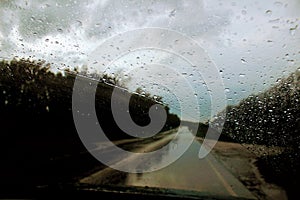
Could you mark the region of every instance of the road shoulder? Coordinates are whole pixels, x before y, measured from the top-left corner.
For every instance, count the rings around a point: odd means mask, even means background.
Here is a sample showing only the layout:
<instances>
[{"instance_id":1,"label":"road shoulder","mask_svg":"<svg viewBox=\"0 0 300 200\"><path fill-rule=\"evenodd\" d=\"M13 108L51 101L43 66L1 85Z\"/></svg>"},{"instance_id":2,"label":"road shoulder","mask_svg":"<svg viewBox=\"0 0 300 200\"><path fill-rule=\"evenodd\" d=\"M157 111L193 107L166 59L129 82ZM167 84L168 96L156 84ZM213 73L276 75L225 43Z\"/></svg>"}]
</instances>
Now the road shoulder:
<instances>
[{"instance_id":1,"label":"road shoulder","mask_svg":"<svg viewBox=\"0 0 300 200\"><path fill-rule=\"evenodd\" d=\"M280 187L274 184L269 183L265 181L263 177L260 173L256 165L256 162L259 156L259 155L253 153L247 149L245 145L242 145L238 143L234 143L228 142L218 141L214 147L212 151L213 154L229 172L245 185L248 190L259 199L280 199L285 200L287 198L286 192ZM197 138L201 143L203 140L202 138Z\"/></svg>"}]
</instances>

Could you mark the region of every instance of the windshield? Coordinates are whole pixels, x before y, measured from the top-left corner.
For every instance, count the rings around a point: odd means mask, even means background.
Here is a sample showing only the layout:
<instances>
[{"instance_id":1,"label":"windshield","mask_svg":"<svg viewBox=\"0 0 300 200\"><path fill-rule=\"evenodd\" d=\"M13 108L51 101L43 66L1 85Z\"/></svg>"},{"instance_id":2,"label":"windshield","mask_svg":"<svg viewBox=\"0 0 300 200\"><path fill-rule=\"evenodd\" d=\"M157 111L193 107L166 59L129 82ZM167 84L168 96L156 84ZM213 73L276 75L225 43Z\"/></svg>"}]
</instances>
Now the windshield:
<instances>
[{"instance_id":1,"label":"windshield","mask_svg":"<svg viewBox=\"0 0 300 200\"><path fill-rule=\"evenodd\" d=\"M56 194L80 195L84 198L91 194L97 196L108 195L112 198L164 198L269 199L297 199L297 187L300 183L300 122L299 109L300 65L299 0L273 1L183 1L179 0L161 1L152 0L146 1L71 0L55 1L50 0L14 1L1 0L0 5L0 106L1 134L0 198L46 197Z\"/></svg>"}]
</instances>

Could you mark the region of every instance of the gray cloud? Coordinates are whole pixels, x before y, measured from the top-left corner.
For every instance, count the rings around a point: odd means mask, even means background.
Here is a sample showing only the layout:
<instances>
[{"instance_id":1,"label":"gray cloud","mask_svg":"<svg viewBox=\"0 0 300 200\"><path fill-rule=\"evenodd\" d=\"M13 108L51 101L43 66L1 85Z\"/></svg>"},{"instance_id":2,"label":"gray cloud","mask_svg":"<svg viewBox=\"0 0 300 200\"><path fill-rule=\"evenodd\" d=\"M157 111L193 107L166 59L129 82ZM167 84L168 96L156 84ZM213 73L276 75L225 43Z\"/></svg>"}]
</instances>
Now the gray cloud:
<instances>
[{"instance_id":1,"label":"gray cloud","mask_svg":"<svg viewBox=\"0 0 300 200\"><path fill-rule=\"evenodd\" d=\"M280 77L296 70L299 66L300 55L299 51L300 35L299 30L300 13L299 15L300 4L298 0L267 1L229 1L223 2L215 0L199 1L190 1L172 0L160 1L156 0L142 1L129 0L111 1L83 0L85 1L73 0L54 1L48 0L35 0L29 1L17 0L13 1L3 0L0 4L0 57L9 59L14 56L25 57L29 56L44 59L57 65L82 65L89 54L106 39L116 34L139 28L150 27L158 27L172 29L192 38L198 42L209 54L212 59L220 69L226 88L226 93L231 100L230 103L236 103L242 98L265 89L275 82Z\"/></svg>"}]
</instances>

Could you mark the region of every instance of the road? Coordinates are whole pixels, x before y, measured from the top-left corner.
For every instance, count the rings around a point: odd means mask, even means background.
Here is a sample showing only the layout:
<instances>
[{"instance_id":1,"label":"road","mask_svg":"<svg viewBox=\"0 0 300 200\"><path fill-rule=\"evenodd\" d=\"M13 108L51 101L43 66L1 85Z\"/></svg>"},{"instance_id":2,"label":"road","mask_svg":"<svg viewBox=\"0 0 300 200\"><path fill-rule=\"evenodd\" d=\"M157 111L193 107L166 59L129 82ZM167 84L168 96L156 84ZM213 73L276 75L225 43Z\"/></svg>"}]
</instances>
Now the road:
<instances>
[{"instance_id":1,"label":"road","mask_svg":"<svg viewBox=\"0 0 300 200\"><path fill-rule=\"evenodd\" d=\"M83 178L80 183L103 184L105 180L115 180L117 176L119 180L115 184L131 186L141 186L190 190L201 192L214 195L241 197L255 199L254 197L239 180L232 175L216 158L216 156L211 153L203 159L199 159L198 155L201 144L198 140L194 140L192 144L184 154L177 160L170 165L157 171L146 173L121 173L118 171L108 167L87 177ZM151 142L132 141L130 145L135 152L149 152L158 149L170 141L174 138L175 133L172 133ZM192 136L186 127L183 127L178 130L179 132L177 140L169 150L164 152L164 154L160 160L148 161L151 165L155 165L159 166L160 162L170 159L174 154L170 153L173 151L181 151L183 147L181 144L188 140ZM121 165L127 163L122 159L114 165ZM126 161L129 159L134 160L139 160L139 157L132 156L134 157L126 158Z\"/></svg>"}]
</instances>

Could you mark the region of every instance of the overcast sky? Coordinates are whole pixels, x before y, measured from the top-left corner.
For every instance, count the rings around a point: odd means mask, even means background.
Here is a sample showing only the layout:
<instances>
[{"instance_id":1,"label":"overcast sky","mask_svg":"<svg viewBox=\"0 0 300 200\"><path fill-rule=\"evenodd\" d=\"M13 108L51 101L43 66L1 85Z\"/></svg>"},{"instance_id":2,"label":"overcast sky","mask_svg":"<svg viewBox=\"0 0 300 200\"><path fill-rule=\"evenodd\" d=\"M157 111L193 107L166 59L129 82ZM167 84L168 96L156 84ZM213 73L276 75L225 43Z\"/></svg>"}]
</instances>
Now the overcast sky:
<instances>
[{"instance_id":1,"label":"overcast sky","mask_svg":"<svg viewBox=\"0 0 300 200\"><path fill-rule=\"evenodd\" d=\"M240 0L234 1L209 0L205 1L182 1L176 0L154 1L149 0L141 1L130 0L112 1L81 0L73 1L62 0L56 1L47 0L41 1L36 0L30 1L11 1L1 0L0 5L0 58L9 59L15 56L24 57L32 57L36 59L43 59L53 64L53 66L59 68L63 65L72 66L80 66L87 63L87 59L94 50L105 41L117 34L136 29L151 27L158 27L176 31L194 40L203 48L219 70L225 86L225 91L229 104L233 104L253 93L257 93L269 87L276 82L279 77L286 76L299 68L300 46L300 2L296 0L274 1L244 1ZM127 71L134 58L140 58L139 62L135 62L136 73L127 74L132 78L126 82L132 88L143 85L140 77L158 73L152 67L139 68L143 62L153 60L157 63L167 65L172 59L175 71L185 66L186 71L181 75L188 77L196 73L194 68L187 63L168 54L160 51L142 51L125 55L113 65L120 72ZM208 118L209 93L201 77L195 76L191 80L192 87L196 88L195 93L200 102L201 111L203 115L202 120ZM168 92L164 91L158 92L168 100L173 102L175 110L177 104ZM176 81L175 73L165 80L171 82ZM149 90L158 91L155 87L144 86ZM181 87L179 82L177 88ZM196 70L201 71L200 67Z\"/></svg>"}]
</instances>

